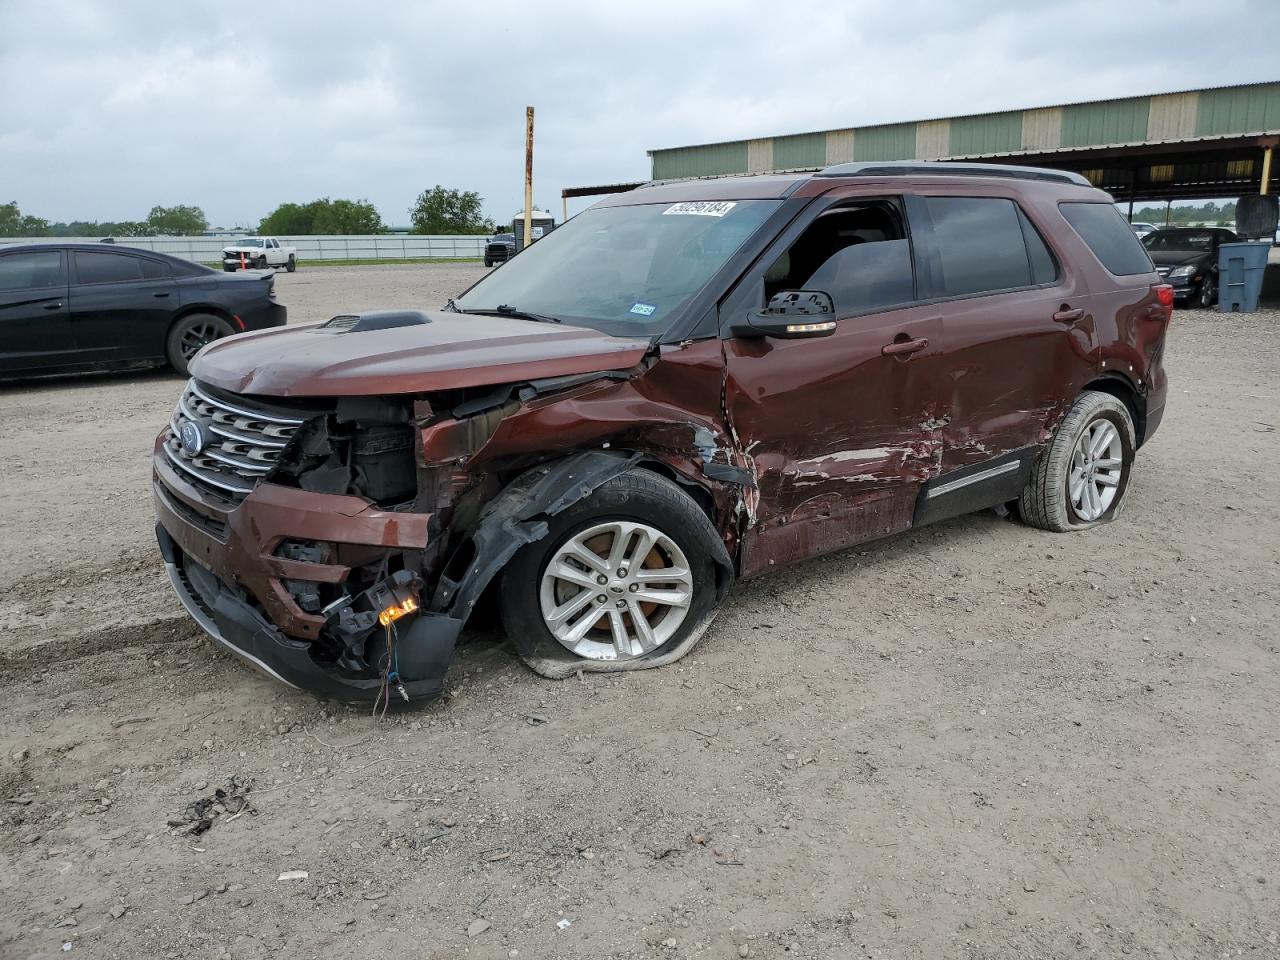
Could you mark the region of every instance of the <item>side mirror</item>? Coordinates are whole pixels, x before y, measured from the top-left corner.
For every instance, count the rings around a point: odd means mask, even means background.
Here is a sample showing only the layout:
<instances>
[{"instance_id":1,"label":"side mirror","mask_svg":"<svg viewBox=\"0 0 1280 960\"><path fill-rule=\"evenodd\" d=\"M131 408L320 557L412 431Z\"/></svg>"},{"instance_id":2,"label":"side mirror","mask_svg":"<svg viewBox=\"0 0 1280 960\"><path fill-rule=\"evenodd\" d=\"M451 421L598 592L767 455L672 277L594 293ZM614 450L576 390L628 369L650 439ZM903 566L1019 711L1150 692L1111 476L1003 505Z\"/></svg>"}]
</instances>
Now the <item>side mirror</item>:
<instances>
[{"instance_id":1,"label":"side mirror","mask_svg":"<svg viewBox=\"0 0 1280 960\"><path fill-rule=\"evenodd\" d=\"M764 310L750 312L744 318L731 322L730 333L737 338L767 337L790 339L822 337L831 335L835 331L834 304L830 295L821 291L801 291L782 291L772 297Z\"/></svg>"}]
</instances>

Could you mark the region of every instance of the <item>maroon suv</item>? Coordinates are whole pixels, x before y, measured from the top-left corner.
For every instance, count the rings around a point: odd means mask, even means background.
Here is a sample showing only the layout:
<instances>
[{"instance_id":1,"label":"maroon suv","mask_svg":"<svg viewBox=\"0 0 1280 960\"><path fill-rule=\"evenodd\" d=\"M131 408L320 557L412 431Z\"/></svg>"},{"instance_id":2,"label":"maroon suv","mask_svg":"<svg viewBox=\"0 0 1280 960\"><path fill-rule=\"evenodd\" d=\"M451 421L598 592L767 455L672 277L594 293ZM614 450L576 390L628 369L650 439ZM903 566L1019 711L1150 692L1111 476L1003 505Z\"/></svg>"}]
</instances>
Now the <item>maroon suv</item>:
<instances>
[{"instance_id":1,"label":"maroon suv","mask_svg":"<svg viewBox=\"0 0 1280 960\"><path fill-rule=\"evenodd\" d=\"M656 666L681 657L701 638L734 580L962 513L1011 503L1027 524L1054 531L1081 530L1118 516L1137 450L1158 426L1167 393L1161 358L1173 297L1108 196L1072 173L1004 166L846 163L814 174L659 183L599 202L435 312L377 312L217 341L197 356L170 425L156 439L153 485L159 543L177 595L206 632L281 680L332 697L430 696L440 691L459 632L482 597L493 597L519 656L544 676Z\"/></svg>"}]
</instances>

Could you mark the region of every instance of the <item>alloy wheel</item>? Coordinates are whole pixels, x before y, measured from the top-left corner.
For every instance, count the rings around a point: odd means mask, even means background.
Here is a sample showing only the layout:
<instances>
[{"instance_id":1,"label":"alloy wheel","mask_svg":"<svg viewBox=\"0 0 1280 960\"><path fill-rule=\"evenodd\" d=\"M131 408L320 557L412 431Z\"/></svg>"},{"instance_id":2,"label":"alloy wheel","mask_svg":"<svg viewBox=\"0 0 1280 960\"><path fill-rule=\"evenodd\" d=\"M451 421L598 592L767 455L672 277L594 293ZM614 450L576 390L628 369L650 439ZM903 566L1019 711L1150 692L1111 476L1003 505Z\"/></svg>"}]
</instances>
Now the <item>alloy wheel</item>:
<instances>
[{"instance_id":1,"label":"alloy wheel","mask_svg":"<svg viewBox=\"0 0 1280 960\"><path fill-rule=\"evenodd\" d=\"M183 332L181 340L181 349L184 359L189 361L207 344L218 338L220 332L216 324L210 321L204 321L193 324Z\"/></svg>"},{"instance_id":2,"label":"alloy wheel","mask_svg":"<svg viewBox=\"0 0 1280 960\"><path fill-rule=\"evenodd\" d=\"M1110 419L1099 417L1088 424L1073 449L1070 473L1068 479L1068 493L1072 509L1081 520L1091 522L1099 520L1111 506L1115 499L1121 482L1124 465L1122 440L1119 431Z\"/></svg>"},{"instance_id":3,"label":"alloy wheel","mask_svg":"<svg viewBox=\"0 0 1280 960\"><path fill-rule=\"evenodd\" d=\"M659 648L672 639L688 614L694 591L692 571L684 553L674 541L659 530L644 523L618 520L595 524L571 536L553 553L542 574L539 591L540 609L547 629L561 645L579 657L596 660L624 660L639 657Z\"/></svg>"}]
</instances>

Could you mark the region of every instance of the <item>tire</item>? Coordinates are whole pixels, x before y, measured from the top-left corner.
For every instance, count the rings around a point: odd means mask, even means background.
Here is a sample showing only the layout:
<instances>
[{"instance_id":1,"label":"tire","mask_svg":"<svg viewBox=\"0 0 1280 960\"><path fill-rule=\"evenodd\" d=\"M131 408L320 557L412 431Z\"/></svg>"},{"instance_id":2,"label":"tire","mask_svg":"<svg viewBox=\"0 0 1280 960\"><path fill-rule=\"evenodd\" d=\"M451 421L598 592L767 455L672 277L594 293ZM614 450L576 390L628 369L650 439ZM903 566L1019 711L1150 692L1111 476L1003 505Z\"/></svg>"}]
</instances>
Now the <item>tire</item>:
<instances>
[{"instance_id":1,"label":"tire","mask_svg":"<svg viewBox=\"0 0 1280 960\"><path fill-rule=\"evenodd\" d=\"M1217 305L1218 297L1216 279L1210 272L1202 282L1195 301L1201 309L1211 309Z\"/></svg>"},{"instance_id":2,"label":"tire","mask_svg":"<svg viewBox=\"0 0 1280 960\"><path fill-rule=\"evenodd\" d=\"M585 498L549 520L547 536L520 549L503 573L500 597L503 622L518 654L535 672L557 679L580 671L606 672L649 668L672 662L689 653L718 611L716 565L709 547L719 537L701 508L670 480L645 470L632 470L607 482ZM589 617L598 626L588 627L575 648L557 638L548 624L548 615L577 603L578 607L566 616L559 628L564 635L576 631ZM591 575L585 563L575 564L562 555L575 540L596 554L597 572ZM636 555L610 567L608 555L621 535ZM548 573L553 560L558 570L568 569L575 583ZM666 569L686 576L665 579L657 570ZM657 603L644 601L645 592L668 599ZM667 602L684 592L688 595L684 605ZM604 570L611 571L605 585L597 583ZM647 540L645 531L656 532L657 538ZM649 627L646 639L640 621ZM628 568L633 559L642 566Z\"/></svg>"},{"instance_id":3,"label":"tire","mask_svg":"<svg viewBox=\"0 0 1280 960\"><path fill-rule=\"evenodd\" d=\"M287 272L291 273L296 271L296 260L294 256L290 255L285 266Z\"/></svg>"},{"instance_id":4,"label":"tire","mask_svg":"<svg viewBox=\"0 0 1280 960\"><path fill-rule=\"evenodd\" d=\"M224 319L211 314L194 313L183 317L174 323L171 327L166 340L166 355L170 364L177 373L185 375L188 371L188 362L207 343L234 333L231 324Z\"/></svg>"},{"instance_id":5,"label":"tire","mask_svg":"<svg viewBox=\"0 0 1280 960\"><path fill-rule=\"evenodd\" d=\"M1079 531L1115 519L1121 511L1131 474L1136 447L1136 436L1131 415L1125 403L1112 395L1096 391L1084 391L1069 411L1040 455L1018 501L1020 518L1029 525L1054 532ZM1114 441L1100 452L1086 458L1080 445L1087 435L1095 442L1106 438L1108 427L1114 434ZM1089 487L1097 495L1095 499L1089 492Z\"/></svg>"},{"instance_id":6,"label":"tire","mask_svg":"<svg viewBox=\"0 0 1280 960\"><path fill-rule=\"evenodd\" d=\"M494 265L490 259L486 258L484 261L484 265L486 268L490 268Z\"/></svg>"},{"instance_id":7,"label":"tire","mask_svg":"<svg viewBox=\"0 0 1280 960\"><path fill-rule=\"evenodd\" d=\"M227 265L224 264L223 268L224 272L235 272L236 267Z\"/></svg>"}]
</instances>

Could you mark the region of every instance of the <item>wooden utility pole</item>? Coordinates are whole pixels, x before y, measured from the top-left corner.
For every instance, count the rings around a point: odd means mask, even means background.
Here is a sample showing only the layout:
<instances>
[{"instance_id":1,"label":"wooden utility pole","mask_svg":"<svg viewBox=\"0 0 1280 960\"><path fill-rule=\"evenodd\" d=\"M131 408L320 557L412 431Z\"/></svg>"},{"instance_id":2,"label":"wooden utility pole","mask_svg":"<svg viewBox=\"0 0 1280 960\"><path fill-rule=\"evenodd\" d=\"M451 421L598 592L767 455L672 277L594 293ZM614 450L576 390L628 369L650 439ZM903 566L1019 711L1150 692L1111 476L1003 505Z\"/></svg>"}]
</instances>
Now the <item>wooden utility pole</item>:
<instances>
[{"instance_id":1,"label":"wooden utility pole","mask_svg":"<svg viewBox=\"0 0 1280 960\"><path fill-rule=\"evenodd\" d=\"M532 199L534 118L534 107L528 106L526 110L526 151L525 174L524 247L530 246L532 242L532 226L533 210Z\"/></svg>"}]
</instances>

